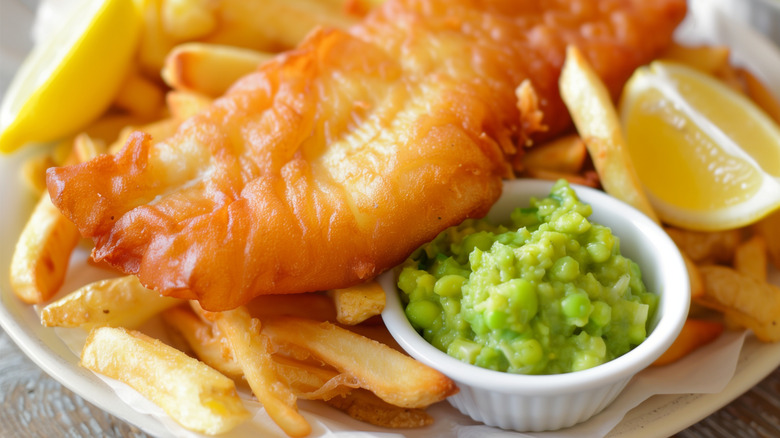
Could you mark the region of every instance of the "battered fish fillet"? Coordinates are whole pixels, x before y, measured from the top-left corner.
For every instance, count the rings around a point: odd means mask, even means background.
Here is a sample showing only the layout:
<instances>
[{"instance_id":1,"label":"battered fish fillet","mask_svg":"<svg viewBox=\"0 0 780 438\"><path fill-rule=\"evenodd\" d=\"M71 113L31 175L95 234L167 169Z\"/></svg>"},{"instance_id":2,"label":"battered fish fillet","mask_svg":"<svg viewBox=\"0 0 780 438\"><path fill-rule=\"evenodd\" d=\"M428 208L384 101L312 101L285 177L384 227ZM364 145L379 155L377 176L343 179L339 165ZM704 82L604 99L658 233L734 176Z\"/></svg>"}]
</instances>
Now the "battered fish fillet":
<instances>
[{"instance_id":1,"label":"battered fish fillet","mask_svg":"<svg viewBox=\"0 0 780 438\"><path fill-rule=\"evenodd\" d=\"M553 135L570 126L569 117L558 95L557 82L567 44L579 46L615 93L635 68L651 59L670 42L672 32L686 12L684 0L582 1L473 1L390 1L349 31L316 30L294 51L281 55L243 79L205 111L184 123L174 137L159 142L140 132L133 134L121 152L78 165L48 170L48 188L54 204L96 243L92 256L139 277L142 283L166 295L198 300L207 311L229 310L261 294L294 293L344 287L369 279L400 262L418 246L464 218L483 216L501 193L502 178L511 177L510 161L518 144L539 135ZM525 82L524 91L534 91L546 130L518 108L517 88Z\"/></svg>"}]
</instances>

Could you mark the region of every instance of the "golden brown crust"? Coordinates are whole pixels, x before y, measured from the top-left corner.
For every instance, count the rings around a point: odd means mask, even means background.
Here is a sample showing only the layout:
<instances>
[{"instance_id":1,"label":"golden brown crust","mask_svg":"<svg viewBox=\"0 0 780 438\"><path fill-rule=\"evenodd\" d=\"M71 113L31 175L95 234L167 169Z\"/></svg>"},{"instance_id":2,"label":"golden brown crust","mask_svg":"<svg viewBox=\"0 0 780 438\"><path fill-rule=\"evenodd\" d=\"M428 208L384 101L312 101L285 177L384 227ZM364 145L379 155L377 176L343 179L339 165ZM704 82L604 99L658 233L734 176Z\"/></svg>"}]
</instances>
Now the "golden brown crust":
<instances>
[{"instance_id":1,"label":"golden brown crust","mask_svg":"<svg viewBox=\"0 0 780 438\"><path fill-rule=\"evenodd\" d=\"M571 2L544 3L507 1L483 2L430 0L390 2L348 32L323 29L310 35L298 49L278 57L243 79L207 110L184 123L174 137L158 142L139 133L115 156L103 156L84 164L49 170L48 185L54 204L97 244L92 256L139 277L144 285L167 295L198 300L211 311L233 308L260 294L301 292L345 287L366 280L402 261L412 250L448 226L485 213L500 194L502 178L510 176L516 141L525 136L514 90L526 79L530 79L551 136L570 124L557 92L557 77L567 43L579 44L614 91L636 66L665 46L686 8L682 0L582 3L579 13L571 13Z\"/></svg>"}]
</instances>

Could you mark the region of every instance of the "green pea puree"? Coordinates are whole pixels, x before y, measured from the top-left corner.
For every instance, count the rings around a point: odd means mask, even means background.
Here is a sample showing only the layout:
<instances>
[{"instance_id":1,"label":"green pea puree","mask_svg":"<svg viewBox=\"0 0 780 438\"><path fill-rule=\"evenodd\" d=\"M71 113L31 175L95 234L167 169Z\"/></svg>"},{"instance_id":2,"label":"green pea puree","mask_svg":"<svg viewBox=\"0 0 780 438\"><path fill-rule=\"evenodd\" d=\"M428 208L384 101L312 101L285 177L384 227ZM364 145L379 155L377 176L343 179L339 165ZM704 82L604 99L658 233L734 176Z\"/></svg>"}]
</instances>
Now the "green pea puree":
<instances>
[{"instance_id":1,"label":"green pea puree","mask_svg":"<svg viewBox=\"0 0 780 438\"><path fill-rule=\"evenodd\" d=\"M514 209L507 224L493 224L484 219L470 219L439 234L434 240L415 251L400 268L398 283L407 318L429 343L453 357L484 368L520 374L558 374L591 368L625 354L646 339L649 322L658 305L658 296L645 288L638 264L621 255L619 240L609 228L589 221L591 206L581 202L566 181L561 180L554 185L548 197L531 200L529 207Z\"/></svg>"}]
</instances>

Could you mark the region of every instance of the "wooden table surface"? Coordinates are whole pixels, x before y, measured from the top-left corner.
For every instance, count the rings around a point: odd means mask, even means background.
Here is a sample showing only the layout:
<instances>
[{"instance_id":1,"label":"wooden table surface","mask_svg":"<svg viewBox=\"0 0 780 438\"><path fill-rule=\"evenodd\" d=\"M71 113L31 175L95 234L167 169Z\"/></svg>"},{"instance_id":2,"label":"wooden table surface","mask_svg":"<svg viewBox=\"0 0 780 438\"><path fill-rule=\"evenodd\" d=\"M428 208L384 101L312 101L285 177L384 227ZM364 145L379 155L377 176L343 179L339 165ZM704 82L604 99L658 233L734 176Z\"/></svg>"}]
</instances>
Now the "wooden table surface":
<instances>
[{"instance_id":1,"label":"wooden table surface","mask_svg":"<svg viewBox=\"0 0 780 438\"><path fill-rule=\"evenodd\" d=\"M147 434L92 405L48 376L25 356L4 331L0 330L0 438L66 438L116 437L147 438ZM692 438L697 437L720 438L747 437L774 438L780 437L780 367L749 391L718 411L678 434L678 438Z\"/></svg>"}]
</instances>

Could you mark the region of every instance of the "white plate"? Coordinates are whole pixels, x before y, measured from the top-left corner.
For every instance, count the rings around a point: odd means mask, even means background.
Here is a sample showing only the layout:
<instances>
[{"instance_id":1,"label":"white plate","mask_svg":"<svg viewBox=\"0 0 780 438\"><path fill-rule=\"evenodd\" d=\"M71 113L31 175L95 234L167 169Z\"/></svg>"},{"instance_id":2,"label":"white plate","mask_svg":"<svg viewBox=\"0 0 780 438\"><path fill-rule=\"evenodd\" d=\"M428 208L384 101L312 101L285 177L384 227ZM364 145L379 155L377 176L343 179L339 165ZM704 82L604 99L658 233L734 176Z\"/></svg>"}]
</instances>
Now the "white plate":
<instances>
[{"instance_id":1,"label":"white plate","mask_svg":"<svg viewBox=\"0 0 780 438\"><path fill-rule=\"evenodd\" d=\"M168 436L167 429L153 416L139 413L117 396L114 390L93 374L78 366L78 359L53 331L41 326L35 309L18 301L10 290L8 271L13 245L34 202L24 188L19 177L19 166L33 151L0 157L0 203L5 211L0 217L0 296L0 324L20 348L42 369L65 386L97 406L153 435ZM697 422L751 388L780 365L780 344L762 344L749 336L742 350L734 377L723 391L715 394L669 395L652 397L628 413L609 436L617 437L625 436L642 437L669 436ZM22 31L30 28L30 8L22 5L35 3L16 0L0 0L1 19L0 26L0 91L4 89L22 54L30 47ZM759 51L760 56L748 56L746 62L755 61L754 65L765 78L772 77L768 72L779 71L776 67L780 61L775 48L771 45L768 50ZM756 43L750 32L739 29L740 39L747 34L744 41L728 41L739 46L749 45L751 54L764 42ZM434 416L451 415L450 408L443 404L432 409ZM341 430L354 427L355 423L340 417L333 411ZM719 26L725 26L732 32L714 32L721 36L735 35L735 25L719 22ZM688 37L702 31L702 26L695 23L688 30ZM432 431L407 432L407 436L426 436ZM328 411L318 410L314 417L329 416ZM81 279L90 273L79 271L74 274ZM773 282L780 284L780 275L775 271ZM780 81L772 84L775 90L780 90Z\"/></svg>"}]
</instances>

